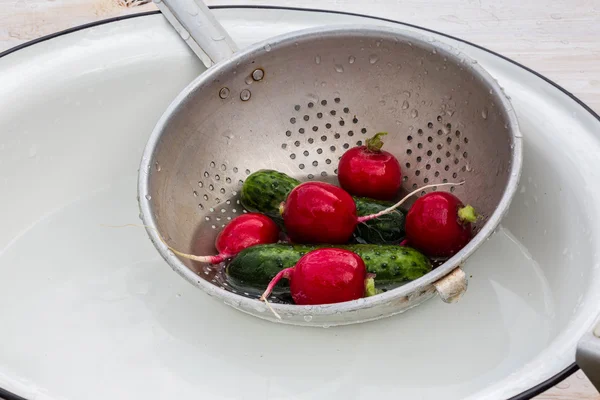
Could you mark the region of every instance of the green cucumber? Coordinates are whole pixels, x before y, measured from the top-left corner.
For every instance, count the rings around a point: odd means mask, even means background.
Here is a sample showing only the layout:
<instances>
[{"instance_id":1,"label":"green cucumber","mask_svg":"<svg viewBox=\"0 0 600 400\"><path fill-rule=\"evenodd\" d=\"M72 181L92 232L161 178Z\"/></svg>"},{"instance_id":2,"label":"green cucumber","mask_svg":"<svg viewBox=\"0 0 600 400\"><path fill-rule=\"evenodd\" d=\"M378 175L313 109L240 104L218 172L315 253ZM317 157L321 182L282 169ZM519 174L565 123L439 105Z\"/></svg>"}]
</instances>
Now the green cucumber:
<instances>
[{"instance_id":1,"label":"green cucumber","mask_svg":"<svg viewBox=\"0 0 600 400\"><path fill-rule=\"evenodd\" d=\"M227 266L226 273L230 281L236 286L264 289L277 273L283 269L294 266L303 255L312 250L319 248L332 247L346 249L354 252L360 256L365 263L368 272L375 274L375 284L379 286L404 284L419 278L432 270L432 265L428 258L416 250L409 247L390 245L358 244L336 246L330 245L301 245L279 244L268 244L250 247L239 253ZM287 281L282 281L280 285L285 286Z\"/></svg>"},{"instance_id":2,"label":"green cucumber","mask_svg":"<svg viewBox=\"0 0 600 400\"><path fill-rule=\"evenodd\" d=\"M281 219L279 210L280 204L285 201L290 191L301 183L300 181L280 172L273 170L260 170L248 176L242 186L240 197L241 204L249 211L263 213L275 219ZM405 215L400 209L378 218L357 225L354 235L357 242L377 244L397 244L403 239L405 234L404 229ZM362 197L353 197L356 205L358 216L372 215L389 207L394 203L379 201Z\"/></svg>"}]
</instances>

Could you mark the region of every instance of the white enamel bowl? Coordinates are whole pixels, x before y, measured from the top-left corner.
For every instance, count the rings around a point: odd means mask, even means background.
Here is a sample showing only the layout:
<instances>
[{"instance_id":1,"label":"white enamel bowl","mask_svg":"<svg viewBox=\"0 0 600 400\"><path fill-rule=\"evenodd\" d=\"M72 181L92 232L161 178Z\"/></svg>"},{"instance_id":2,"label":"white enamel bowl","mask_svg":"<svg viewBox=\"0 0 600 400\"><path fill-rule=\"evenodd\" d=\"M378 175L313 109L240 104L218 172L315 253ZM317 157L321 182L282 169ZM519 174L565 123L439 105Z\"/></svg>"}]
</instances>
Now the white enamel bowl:
<instances>
[{"instance_id":1,"label":"white enamel bowl","mask_svg":"<svg viewBox=\"0 0 600 400\"><path fill-rule=\"evenodd\" d=\"M207 296L174 273L154 249L143 228L110 228L105 225L137 223L136 178L141 153L156 121L174 97L205 68L159 14L92 27L29 46L0 58L0 255L0 387L29 399L156 399L171 398L318 399L391 398L424 399L508 399L546 381L572 365L576 343L597 317L600 301L600 229L600 121L590 111L556 87L520 67L482 49L438 35L434 38L456 46L484 66L511 95L524 137L524 169L518 193L501 228L463 267L470 277L468 291L457 305L431 300L403 314L380 321L341 328L319 329L276 325L243 314ZM274 35L300 28L337 23L366 23L394 26L391 22L328 13L237 9L216 10L215 14L241 47Z\"/></svg>"}]
</instances>

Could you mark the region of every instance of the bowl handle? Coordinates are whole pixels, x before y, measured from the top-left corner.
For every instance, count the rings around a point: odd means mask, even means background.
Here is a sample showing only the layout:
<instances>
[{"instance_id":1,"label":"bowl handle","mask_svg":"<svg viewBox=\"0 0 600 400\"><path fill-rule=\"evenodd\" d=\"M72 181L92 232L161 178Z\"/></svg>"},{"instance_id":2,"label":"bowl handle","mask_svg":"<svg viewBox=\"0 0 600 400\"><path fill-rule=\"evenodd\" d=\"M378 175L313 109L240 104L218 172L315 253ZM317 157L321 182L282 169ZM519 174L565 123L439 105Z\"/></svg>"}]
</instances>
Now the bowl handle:
<instances>
[{"instance_id":1,"label":"bowl handle","mask_svg":"<svg viewBox=\"0 0 600 400\"><path fill-rule=\"evenodd\" d=\"M467 289L468 284L465 272L459 267L458 267L444 277L433 283L433 285L443 301L447 303L452 303L456 302L460 299Z\"/></svg>"},{"instance_id":2,"label":"bowl handle","mask_svg":"<svg viewBox=\"0 0 600 400\"><path fill-rule=\"evenodd\" d=\"M591 331L585 334L579 341L577 346L575 359L577 364L590 380L597 390L600 390L600 322L598 322Z\"/></svg>"},{"instance_id":3,"label":"bowl handle","mask_svg":"<svg viewBox=\"0 0 600 400\"><path fill-rule=\"evenodd\" d=\"M167 20L175 29L181 37L200 59L208 69L215 64L228 58L238 50L237 46L226 31L217 20L202 0L154 0L156 5Z\"/></svg>"}]
</instances>

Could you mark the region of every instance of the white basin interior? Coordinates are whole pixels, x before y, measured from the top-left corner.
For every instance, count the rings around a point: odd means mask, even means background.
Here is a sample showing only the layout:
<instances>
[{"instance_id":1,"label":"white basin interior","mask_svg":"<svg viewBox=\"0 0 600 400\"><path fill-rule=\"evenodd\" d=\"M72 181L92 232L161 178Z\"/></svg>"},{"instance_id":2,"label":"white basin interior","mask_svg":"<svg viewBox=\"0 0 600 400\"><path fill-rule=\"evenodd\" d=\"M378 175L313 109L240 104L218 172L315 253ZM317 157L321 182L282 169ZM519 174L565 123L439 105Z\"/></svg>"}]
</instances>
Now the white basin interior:
<instances>
[{"instance_id":1,"label":"white basin interior","mask_svg":"<svg viewBox=\"0 0 600 400\"><path fill-rule=\"evenodd\" d=\"M471 276L466 296L457 304L447 306L436 298L402 315L367 324L327 329L281 326L250 317L214 301L170 270L140 228L115 229L104 226L137 223L136 181L139 158L155 122L175 95L204 68L159 15L104 25L38 44L0 59L0 193L0 297L4 305L0 309L0 386L26 397L112 399L196 398L199 392L209 398L281 399L380 398L464 399L507 398L551 376L573 362L574 344L597 315L599 274L600 178L600 122L561 92L527 72L484 51L462 44L457 44L492 73L512 98L524 136L524 168L520 189L501 228L463 268ZM358 21L357 17L287 11L219 10L215 13L240 46L289 30L321 24ZM365 23L395 25L372 20L361 20Z\"/></svg>"}]
</instances>

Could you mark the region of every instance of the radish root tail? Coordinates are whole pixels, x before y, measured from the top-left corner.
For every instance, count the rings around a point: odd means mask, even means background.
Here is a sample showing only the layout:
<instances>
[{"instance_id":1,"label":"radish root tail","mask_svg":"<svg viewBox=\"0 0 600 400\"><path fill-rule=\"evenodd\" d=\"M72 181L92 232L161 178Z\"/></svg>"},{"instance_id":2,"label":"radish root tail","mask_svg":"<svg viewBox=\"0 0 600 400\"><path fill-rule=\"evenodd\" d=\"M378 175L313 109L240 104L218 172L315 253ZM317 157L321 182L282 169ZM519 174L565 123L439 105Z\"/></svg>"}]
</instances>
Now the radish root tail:
<instances>
[{"instance_id":1,"label":"radish root tail","mask_svg":"<svg viewBox=\"0 0 600 400\"><path fill-rule=\"evenodd\" d=\"M171 251L175 254L187 259L205 263L216 264L221 262L230 257L229 255L220 254L215 256L200 256L184 253L177 250L171 247L161 236L157 229L146 225L140 224L111 225L100 224L102 226L112 228L136 227L141 228L145 228L150 229L154 231L161 242Z\"/></svg>"},{"instance_id":2,"label":"radish root tail","mask_svg":"<svg viewBox=\"0 0 600 400\"><path fill-rule=\"evenodd\" d=\"M383 210L375 214L368 215L366 216L358 217L358 222L361 223L380 217L393 211L399 207L411 197L421 191L427 189L435 187L446 186L460 186L464 184L464 181L457 183L442 183L426 185L417 189L416 189L408 194L398 202L390 207Z\"/></svg>"}]
</instances>

